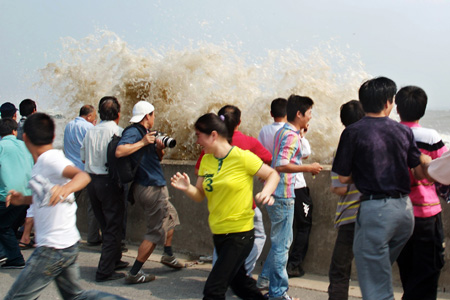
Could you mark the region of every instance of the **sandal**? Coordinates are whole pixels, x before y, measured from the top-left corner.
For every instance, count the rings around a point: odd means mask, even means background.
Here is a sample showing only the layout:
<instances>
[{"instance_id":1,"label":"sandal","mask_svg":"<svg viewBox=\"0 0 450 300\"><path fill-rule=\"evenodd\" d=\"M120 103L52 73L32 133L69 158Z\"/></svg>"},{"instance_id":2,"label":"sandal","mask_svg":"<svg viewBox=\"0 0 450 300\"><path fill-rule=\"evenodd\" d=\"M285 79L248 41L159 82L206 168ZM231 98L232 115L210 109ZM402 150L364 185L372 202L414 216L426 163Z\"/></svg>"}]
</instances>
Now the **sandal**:
<instances>
[{"instance_id":1,"label":"sandal","mask_svg":"<svg viewBox=\"0 0 450 300\"><path fill-rule=\"evenodd\" d=\"M31 242L27 244L22 242L19 242L19 247L21 250L25 250L34 248L34 244L31 240Z\"/></svg>"}]
</instances>

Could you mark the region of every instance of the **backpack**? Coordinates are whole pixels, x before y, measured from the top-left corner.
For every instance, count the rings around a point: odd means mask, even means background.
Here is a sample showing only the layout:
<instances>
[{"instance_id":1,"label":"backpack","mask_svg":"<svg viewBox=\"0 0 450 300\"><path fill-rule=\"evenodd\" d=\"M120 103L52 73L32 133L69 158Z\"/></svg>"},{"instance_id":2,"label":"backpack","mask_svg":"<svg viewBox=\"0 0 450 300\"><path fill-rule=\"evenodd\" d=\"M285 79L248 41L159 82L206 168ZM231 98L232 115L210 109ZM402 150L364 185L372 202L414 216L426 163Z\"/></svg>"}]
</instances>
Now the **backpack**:
<instances>
[{"instance_id":1,"label":"backpack","mask_svg":"<svg viewBox=\"0 0 450 300\"><path fill-rule=\"evenodd\" d=\"M144 147L138 151L139 154L138 163L134 164L131 159L131 155L123 157L117 158L115 155L116 149L121 138L121 137L114 134L111 140L108 145L107 150L107 161L106 165L108 169L109 176L112 181L120 187L123 188L127 184L133 181L137 170L142 159L144 152ZM138 124L132 124L124 129L122 135L129 129L133 127L137 128L143 137L147 133L145 129L142 125Z\"/></svg>"}]
</instances>

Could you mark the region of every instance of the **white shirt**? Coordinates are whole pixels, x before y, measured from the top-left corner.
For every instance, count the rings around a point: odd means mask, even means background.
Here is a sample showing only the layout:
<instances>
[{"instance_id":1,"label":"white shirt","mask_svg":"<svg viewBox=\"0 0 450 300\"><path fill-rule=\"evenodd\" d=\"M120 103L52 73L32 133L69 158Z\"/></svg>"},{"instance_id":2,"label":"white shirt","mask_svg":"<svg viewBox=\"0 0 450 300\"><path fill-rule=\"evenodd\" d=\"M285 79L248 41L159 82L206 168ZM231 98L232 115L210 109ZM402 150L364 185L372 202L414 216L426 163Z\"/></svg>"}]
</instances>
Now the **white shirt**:
<instances>
[{"instance_id":1,"label":"white shirt","mask_svg":"<svg viewBox=\"0 0 450 300\"><path fill-rule=\"evenodd\" d=\"M76 219L77 203L62 202L54 206L41 205L45 195L51 194L50 190L55 184L63 185L71 180L62 176L64 169L68 166L73 166L72 162L66 158L62 150L52 149L45 152L39 156L32 170L32 178L30 182L35 178L40 177L47 181L47 185L36 185L30 186L32 190L34 219L34 223L36 235L36 241L38 246L44 246L59 249L64 249L72 246L80 240L80 235L76 226ZM74 198L73 192L68 198L73 202Z\"/></svg>"},{"instance_id":2,"label":"white shirt","mask_svg":"<svg viewBox=\"0 0 450 300\"><path fill-rule=\"evenodd\" d=\"M258 139L261 143L272 155L273 157L274 137L276 133L285 123L283 122L275 122L271 124L263 126L258 136Z\"/></svg>"},{"instance_id":3,"label":"white shirt","mask_svg":"<svg viewBox=\"0 0 450 300\"><path fill-rule=\"evenodd\" d=\"M118 126L114 121L102 121L97 125L95 126L87 132L80 150L80 156L82 161L85 161L85 170L86 172L98 175L104 175L108 174L108 170L106 166L107 158L107 147L114 134L120 136L121 136L123 129Z\"/></svg>"},{"instance_id":4,"label":"white shirt","mask_svg":"<svg viewBox=\"0 0 450 300\"><path fill-rule=\"evenodd\" d=\"M300 161L300 165L302 164L302 160L303 158L307 158L311 153L311 148L308 140L304 137L303 136L300 140L301 146L302 159ZM307 186L306 182L304 178L303 172L300 172L296 174L294 188L295 189L303 188Z\"/></svg>"},{"instance_id":5,"label":"white shirt","mask_svg":"<svg viewBox=\"0 0 450 300\"><path fill-rule=\"evenodd\" d=\"M434 179L440 183L446 185L450 185L450 151L447 151L439 158L434 159L430 164L428 170L429 175Z\"/></svg>"}]
</instances>

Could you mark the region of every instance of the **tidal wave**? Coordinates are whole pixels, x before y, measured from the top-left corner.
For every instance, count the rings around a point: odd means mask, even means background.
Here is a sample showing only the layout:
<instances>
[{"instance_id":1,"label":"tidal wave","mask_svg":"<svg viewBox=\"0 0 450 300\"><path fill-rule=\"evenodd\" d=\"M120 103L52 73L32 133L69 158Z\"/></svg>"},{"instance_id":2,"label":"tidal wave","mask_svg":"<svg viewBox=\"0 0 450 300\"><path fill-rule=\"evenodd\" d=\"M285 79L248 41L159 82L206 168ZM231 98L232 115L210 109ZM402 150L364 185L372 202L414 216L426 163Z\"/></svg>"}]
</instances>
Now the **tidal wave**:
<instances>
[{"instance_id":1,"label":"tidal wave","mask_svg":"<svg viewBox=\"0 0 450 300\"><path fill-rule=\"evenodd\" d=\"M269 50L266 57L253 57L236 51L234 47L226 43L220 45L203 42L192 44L181 50L169 49L135 49L111 31L101 30L80 40L64 38L60 60L50 63L40 71L41 77L40 85L46 87L52 95L50 99L52 107L66 116L67 120L75 117L83 104L93 104L96 108L100 98L106 95L115 95L122 104L120 126L127 126L133 105L140 100L147 100L155 106L156 121L154 127L177 140L177 146L167 152L167 159L196 159L200 149L195 143L193 124L197 118L206 112L216 112L225 104L237 105L242 110L242 124L239 130L256 138L262 126L272 122L269 111L271 101L278 97L288 97L292 94L308 96L314 100L313 117L307 137L312 147L311 161L329 163L343 127L339 118L339 108L345 102L357 98L357 91L361 83L370 77L364 70L364 66L357 55L336 48L329 43L306 52L291 49Z\"/></svg>"}]
</instances>

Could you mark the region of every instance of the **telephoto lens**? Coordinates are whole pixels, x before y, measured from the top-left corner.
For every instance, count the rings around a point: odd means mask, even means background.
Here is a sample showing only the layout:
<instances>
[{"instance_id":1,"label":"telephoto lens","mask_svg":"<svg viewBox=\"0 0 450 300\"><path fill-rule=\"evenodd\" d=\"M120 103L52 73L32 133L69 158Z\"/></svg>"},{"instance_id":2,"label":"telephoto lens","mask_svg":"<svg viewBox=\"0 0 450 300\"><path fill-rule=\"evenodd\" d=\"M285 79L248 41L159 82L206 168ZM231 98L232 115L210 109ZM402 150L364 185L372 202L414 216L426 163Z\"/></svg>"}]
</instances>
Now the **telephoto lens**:
<instances>
[{"instance_id":1,"label":"telephoto lens","mask_svg":"<svg viewBox=\"0 0 450 300\"><path fill-rule=\"evenodd\" d=\"M160 136L156 138L159 139L163 142L163 143L165 146L166 147L172 148L176 146L176 140L170 137L166 136Z\"/></svg>"},{"instance_id":2,"label":"telephoto lens","mask_svg":"<svg viewBox=\"0 0 450 300\"><path fill-rule=\"evenodd\" d=\"M156 134L156 138L159 140L163 143L165 147L174 148L176 145L176 140L170 137L165 135L164 133L158 132Z\"/></svg>"}]
</instances>

